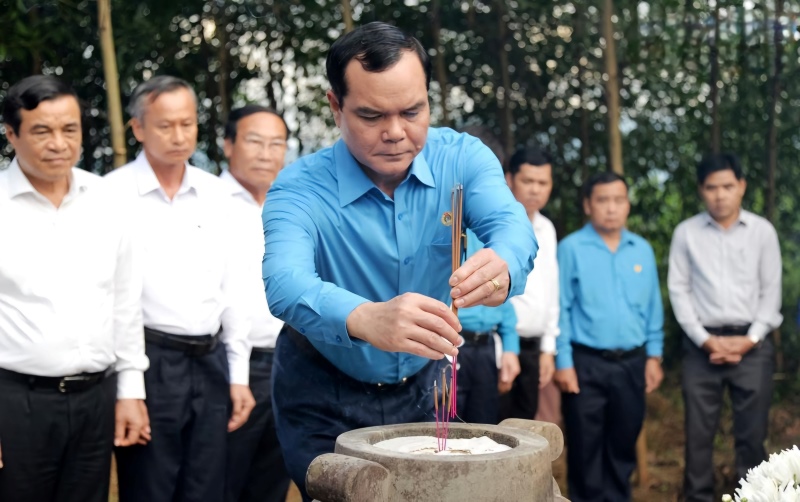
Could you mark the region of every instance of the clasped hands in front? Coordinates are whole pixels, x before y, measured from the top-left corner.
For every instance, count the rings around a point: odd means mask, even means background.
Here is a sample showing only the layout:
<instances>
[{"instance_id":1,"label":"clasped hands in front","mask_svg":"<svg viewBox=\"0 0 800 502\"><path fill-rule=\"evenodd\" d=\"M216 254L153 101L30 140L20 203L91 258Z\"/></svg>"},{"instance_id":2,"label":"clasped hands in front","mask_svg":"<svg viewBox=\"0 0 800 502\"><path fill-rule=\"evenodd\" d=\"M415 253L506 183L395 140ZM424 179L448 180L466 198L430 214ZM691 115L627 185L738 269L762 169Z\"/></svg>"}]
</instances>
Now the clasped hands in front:
<instances>
[{"instance_id":1,"label":"clasped hands in front","mask_svg":"<svg viewBox=\"0 0 800 502\"><path fill-rule=\"evenodd\" d=\"M755 343L747 336L716 336L712 335L708 339L702 346L705 351L709 353L709 361L713 364L721 365L724 364L737 364L741 361L742 357L754 347Z\"/></svg>"},{"instance_id":2,"label":"clasped hands in front","mask_svg":"<svg viewBox=\"0 0 800 502\"><path fill-rule=\"evenodd\" d=\"M454 356L458 354L461 326L458 318L445 303L417 293L405 293L386 302L367 302L356 307L347 318L346 324L349 335L367 342L384 351L409 353L432 359L440 359L447 355ZM507 264L492 249L484 248L473 255L450 276L451 297L455 307L464 308L478 305L497 306L505 301L509 293L510 279ZM501 285L497 289L492 279Z\"/></svg>"}]
</instances>

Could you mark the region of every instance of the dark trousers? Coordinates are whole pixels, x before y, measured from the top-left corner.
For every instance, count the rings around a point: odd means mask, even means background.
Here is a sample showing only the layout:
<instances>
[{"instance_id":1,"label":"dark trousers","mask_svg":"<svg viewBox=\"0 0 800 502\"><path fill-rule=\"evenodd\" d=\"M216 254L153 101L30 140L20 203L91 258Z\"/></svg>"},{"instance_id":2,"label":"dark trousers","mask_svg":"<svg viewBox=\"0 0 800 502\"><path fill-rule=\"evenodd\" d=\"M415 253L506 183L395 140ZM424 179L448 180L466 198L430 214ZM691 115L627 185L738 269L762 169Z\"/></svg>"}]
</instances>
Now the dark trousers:
<instances>
[{"instance_id":1,"label":"dark trousers","mask_svg":"<svg viewBox=\"0 0 800 502\"><path fill-rule=\"evenodd\" d=\"M138 445L116 449L118 470L120 502L222 502L224 490L227 430L230 408L230 389L228 381L228 366L225 345L220 343L207 355L192 357L179 350L166 348L147 342L146 351L151 366L145 373L146 400L152 432L152 440L145 446Z\"/></svg>"},{"instance_id":2,"label":"dark trousers","mask_svg":"<svg viewBox=\"0 0 800 502\"><path fill-rule=\"evenodd\" d=\"M600 356L576 350L572 353L580 390L579 394L563 394L563 411L567 437L567 452L569 499L573 502L620 502L630 500L631 492L629 480L636 464L636 453L635 444L642 427L645 411L645 370L646 356L642 354L619 360L610 360Z\"/></svg>"},{"instance_id":3,"label":"dark trousers","mask_svg":"<svg viewBox=\"0 0 800 502\"><path fill-rule=\"evenodd\" d=\"M466 422L472 423L497 424L499 395L498 388L498 371L496 360L494 337L490 334L481 336L476 342L467 343L459 349L457 360L458 365L457 386L457 412L459 417Z\"/></svg>"},{"instance_id":4,"label":"dark trousers","mask_svg":"<svg viewBox=\"0 0 800 502\"><path fill-rule=\"evenodd\" d=\"M744 478L748 470L768 458L764 446L767 435L769 409L772 397L772 376L774 369L774 348L770 339L765 339L761 346L752 350L743 357L740 363L733 365L712 365L708 359L708 353L686 339L682 382L685 406L686 460L684 490L687 502L696 502L718 500L714 495L713 444L718 425L725 387L729 391L733 409L736 462L736 473L738 478Z\"/></svg>"},{"instance_id":5,"label":"dark trousers","mask_svg":"<svg viewBox=\"0 0 800 502\"><path fill-rule=\"evenodd\" d=\"M114 418L116 398L116 376L111 376L86 390L63 394L54 389L32 389L24 383L0 380L0 445L4 467L0 471L0 502L107 502L114 434Z\"/></svg>"},{"instance_id":6,"label":"dark trousers","mask_svg":"<svg viewBox=\"0 0 800 502\"><path fill-rule=\"evenodd\" d=\"M278 440L272 406L271 374L273 363L273 352L253 350L250 361L250 388L256 401L256 405L246 423L240 428L228 435L226 490L226 502L285 502L290 480L285 467Z\"/></svg>"},{"instance_id":7,"label":"dark trousers","mask_svg":"<svg viewBox=\"0 0 800 502\"><path fill-rule=\"evenodd\" d=\"M533 419L537 413L539 396L539 374L540 338L521 338L519 359L521 371L515 380L510 391L500 397L499 416L500 421L510 418Z\"/></svg>"},{"instance_id":8,"label":"dark trousers","mask_svg":"<svg viewBox=\"0 0 800 502\"><path fill-rule=\"evenodd\" d=\"M334 451L336 437L342 433L359 428L389 424L434 421L432 383L440 374L441 362L434 361L403 384L382 387L357 381L342 373L311 347L310 343L298 341L299 334L290 335L285 328L278 338L273 370L273 403L277 430L283 454L290 476L302 493L304 501L310 501L305 489L305 478L308 467L317 456Z\"/></svg>"}]
</instances>

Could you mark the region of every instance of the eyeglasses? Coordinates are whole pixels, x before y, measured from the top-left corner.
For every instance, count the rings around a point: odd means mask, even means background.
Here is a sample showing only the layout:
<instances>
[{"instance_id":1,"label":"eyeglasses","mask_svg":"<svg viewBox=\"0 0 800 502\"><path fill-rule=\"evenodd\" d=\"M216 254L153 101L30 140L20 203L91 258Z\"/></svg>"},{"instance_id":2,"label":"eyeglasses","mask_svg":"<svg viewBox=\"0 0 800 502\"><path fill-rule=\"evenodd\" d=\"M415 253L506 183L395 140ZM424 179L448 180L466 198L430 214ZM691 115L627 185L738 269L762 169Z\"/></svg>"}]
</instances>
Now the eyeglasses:
<instances>
[{"instance_id":1,"label":"eyeglasses","mask_svg":"<svg viewBox=\"0 0 800 502\"><path fill-rule=\"evenodd\" d=\"M285 149L287 146L287 141L280 139L274 139L266 140L262 138L252 137L247 137L242 140L248 149L263 151L265 148L271 151Z\"/></svg>"}]
</instances>

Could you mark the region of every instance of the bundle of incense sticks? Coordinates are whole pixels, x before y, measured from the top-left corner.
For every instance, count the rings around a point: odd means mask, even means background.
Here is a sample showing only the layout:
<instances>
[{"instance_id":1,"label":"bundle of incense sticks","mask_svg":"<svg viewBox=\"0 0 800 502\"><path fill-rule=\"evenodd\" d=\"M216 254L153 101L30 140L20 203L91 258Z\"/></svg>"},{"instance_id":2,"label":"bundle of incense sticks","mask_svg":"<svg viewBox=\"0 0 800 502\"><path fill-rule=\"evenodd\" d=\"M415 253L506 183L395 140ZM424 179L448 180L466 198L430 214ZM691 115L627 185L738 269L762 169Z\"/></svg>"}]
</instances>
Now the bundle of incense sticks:
<instances>
[{"instance_id":1,"label":"bundle of incense sticks","mask_svg":"<svg viewBox=\"0 0 800 502\"><path fill-rule=\"evenodd\" d=\"M442 371L441 397L437 391L437 383L434 381L434 392L436 423L436 432L438 444L438 451L446 450L446 444L449 433L449 427L450 419L456 417L457 403L457 356L454 356L450 365L451 371L450 383L448 387L446 379L446 368ZM465 250L466 239L462 232L463 188L462 184L457 184L452 190L451 196L452 218L452 270L453 274L460 266ZM457 315L459 309L451 302L451 311ZM441 399L441 409L438 403Z\"/></svg>"}]
</instances>

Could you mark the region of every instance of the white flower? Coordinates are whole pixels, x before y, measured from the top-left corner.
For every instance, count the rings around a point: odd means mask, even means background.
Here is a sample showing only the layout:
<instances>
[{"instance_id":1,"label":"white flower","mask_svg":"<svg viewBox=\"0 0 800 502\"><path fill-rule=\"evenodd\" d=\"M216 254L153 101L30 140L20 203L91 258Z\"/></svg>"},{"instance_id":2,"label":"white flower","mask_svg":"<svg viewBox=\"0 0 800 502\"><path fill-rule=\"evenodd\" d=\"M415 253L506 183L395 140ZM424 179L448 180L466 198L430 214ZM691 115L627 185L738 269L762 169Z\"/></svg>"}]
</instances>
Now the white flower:
<instances>
[{"instance_id":1,"label":"white flower","mask_svg":"<svg viewBox=\"0 0 800 502\"><path fill-rule=\"evenodd\" d=\"M800 450L795 446L792 448L778 453L772 454L768 460L748 471L745 479L740 480L740 487L735 490L735 502L800 502ZM732 502L731 496L726 494L722 498L722 502Z\"/></svg>"}]
</instances>

